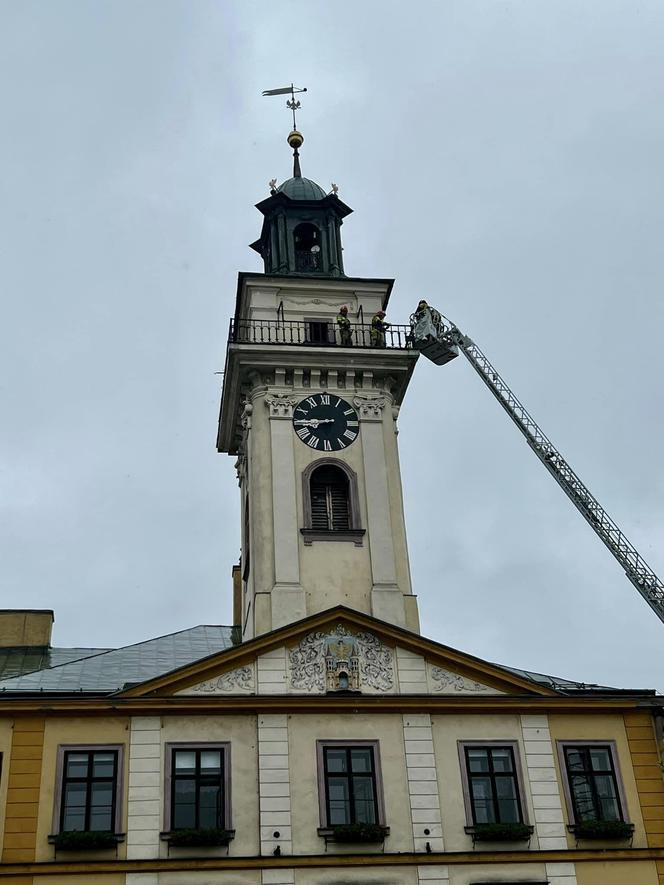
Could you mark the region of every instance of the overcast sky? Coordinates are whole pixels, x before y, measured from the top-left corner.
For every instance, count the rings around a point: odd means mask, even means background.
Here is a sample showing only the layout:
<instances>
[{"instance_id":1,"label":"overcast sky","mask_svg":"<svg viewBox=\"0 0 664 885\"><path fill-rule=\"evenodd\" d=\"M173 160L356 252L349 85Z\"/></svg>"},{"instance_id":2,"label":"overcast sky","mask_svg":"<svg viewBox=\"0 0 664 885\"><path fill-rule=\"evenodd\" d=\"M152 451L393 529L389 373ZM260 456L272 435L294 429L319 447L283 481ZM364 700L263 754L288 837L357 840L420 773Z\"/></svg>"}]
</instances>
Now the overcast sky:
<instances>
[{"instance_id":1,"label":"overcast sky","mask_svg":"<svg viewBox=\"0 0 664 885\"><path fill-rule=\"evenodd\" d=\"M397 278L388 319L403 323L419 298L425 296L475 339L603 505L658 573L664 574L664 476L662 462L664 147L664 4L659 0L497 0L234 2L219 0L0 0L0 298L0 606L55 608L54 644L118 646L202 623L231 622L231 568L239 553L238 495L232 459L214 452L228 319L232 313L237 271L261 270L260 258L246 247L261 231L254 204L268 195L268 179L290 176L289 117L281 98L261 98L261 90L294 82L308 88L301 115L303 172L327 189L333 180L354 212L343 225L347 274ZM468 364L461 358L440 369L421 359L400 416L400 442L412 572L426 635L490 660L576 679L628 687L664 687L663 625L538 461Z\"/></svg>"}]
</instances>

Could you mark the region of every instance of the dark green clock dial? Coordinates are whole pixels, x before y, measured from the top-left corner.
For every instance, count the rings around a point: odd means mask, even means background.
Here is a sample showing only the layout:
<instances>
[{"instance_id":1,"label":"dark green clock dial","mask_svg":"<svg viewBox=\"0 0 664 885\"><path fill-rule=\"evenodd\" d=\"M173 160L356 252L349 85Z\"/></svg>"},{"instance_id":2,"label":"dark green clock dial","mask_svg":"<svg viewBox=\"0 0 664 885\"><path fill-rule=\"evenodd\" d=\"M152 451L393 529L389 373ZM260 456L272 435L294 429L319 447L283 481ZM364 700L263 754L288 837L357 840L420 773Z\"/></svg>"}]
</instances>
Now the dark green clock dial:
<instances>
[{"instance_id":1,"label":"dark green clock dial","mask_svg":"<svg viewBox=\"0 0 664 885\"><path fill-rule=\"evenodd\" d=\"M341 450L352 444L359 434L359 419L356 411L347 401L334 394L326 393L316 393L302 400L295 408L293 414L293 423L294 431L301 440L312 449L329 452Z\"/></svg>"}]
</instances>

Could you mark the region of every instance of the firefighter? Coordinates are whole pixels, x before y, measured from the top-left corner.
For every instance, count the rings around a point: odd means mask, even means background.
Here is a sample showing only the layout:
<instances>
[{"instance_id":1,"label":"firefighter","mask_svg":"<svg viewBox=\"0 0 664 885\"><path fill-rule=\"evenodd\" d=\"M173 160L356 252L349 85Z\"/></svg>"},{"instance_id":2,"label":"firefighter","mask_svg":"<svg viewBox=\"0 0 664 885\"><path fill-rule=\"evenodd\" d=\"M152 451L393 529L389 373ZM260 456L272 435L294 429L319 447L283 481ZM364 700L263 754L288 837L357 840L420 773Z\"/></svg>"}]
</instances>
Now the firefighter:
<instances>
[{"instance_id":1,"label":"firefighter","mask_svg":"<svg viewBox=\"0 0 664 885\"><path fill-rule=\"evenodd\" d=\"M352 338L351 323L348 317L348 307L343 305L340 309L336 319L337 325L339 329L340 345L346 347L353 346Z\"/></svg>"},{"instance_id":2,"label":"firefighter","mask_svg":"<svg viewBox=\"0 0 664 885\"><path fill-rule=\"evenodd\" d=\"M372 318L371 327L371 346L384 348L386 345L386 340L385 331L389 328L390 324L385 321L384 318L386 314L383 310L379 310Z\"/></svg>"}]
</instances>

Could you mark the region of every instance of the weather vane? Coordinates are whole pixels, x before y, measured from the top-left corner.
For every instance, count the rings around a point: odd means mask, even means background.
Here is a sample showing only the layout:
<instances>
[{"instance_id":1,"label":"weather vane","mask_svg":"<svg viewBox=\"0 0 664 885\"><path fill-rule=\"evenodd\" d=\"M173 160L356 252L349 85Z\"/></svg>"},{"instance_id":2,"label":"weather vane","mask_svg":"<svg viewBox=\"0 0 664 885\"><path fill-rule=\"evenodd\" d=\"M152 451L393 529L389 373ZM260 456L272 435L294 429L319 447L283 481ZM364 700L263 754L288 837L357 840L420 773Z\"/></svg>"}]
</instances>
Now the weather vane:
<instances>
[{"instance_id":1,"label":"weather vane","mask_svg":"<svg viewBox=\"0 0 664 885\"><path fill-rule=\"evenodd\" d=\"M295 87L293 83L290 86L286 87L268 90L263 90L262 96L291 95L291 99L286 102L287 108L291 110L293 115L293 129L297 131L296 120L296 110L300 109L301 105L301 102L295 98L296 93L302 93L308 90L304 88Z\"/></svg>"},{"instance_id":2,"label":"weather vane","mask_svg":"<svg viewBox=\"0 0 664 885\"><path fill-rule=\"evenodd\" d=\"M301 172L299 160L299 150L304 140L302 134L297 130L296 121L296 112L301 106L300 100L296 100L295 95L301 93L306 92L307 88L299 88L291 84L290 86L263 91L262 96L286 95L290 94L291 98L286 103L287 108L292 111L293 119L293 129L288 136L287 140L289 144L293 149L293 177L301 178ZM274 189L270 182L271 194Z\"/></svg>"}]
</instances>

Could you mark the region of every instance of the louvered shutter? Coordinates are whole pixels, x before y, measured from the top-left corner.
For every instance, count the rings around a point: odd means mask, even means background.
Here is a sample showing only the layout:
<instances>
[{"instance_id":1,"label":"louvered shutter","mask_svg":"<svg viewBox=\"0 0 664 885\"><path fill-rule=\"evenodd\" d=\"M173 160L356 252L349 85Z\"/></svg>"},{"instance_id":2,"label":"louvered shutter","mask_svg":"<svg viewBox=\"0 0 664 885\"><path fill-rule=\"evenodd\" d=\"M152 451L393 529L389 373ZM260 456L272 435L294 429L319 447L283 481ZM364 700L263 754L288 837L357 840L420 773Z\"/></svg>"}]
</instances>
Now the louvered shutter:
<instances>
[{"instance_id":1,"label":"louvered shutter","mask_svg":"<svg viewBox=\"0 0 664 885\"><path fill-rule=\"evenodd\" d=\"M341 469L333 466L324 466L314 471L310 481L311 519L311 528L329 531L341 531L350 529L349 485L347 476Z\"/></svg>"}]
</instances>

